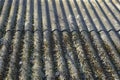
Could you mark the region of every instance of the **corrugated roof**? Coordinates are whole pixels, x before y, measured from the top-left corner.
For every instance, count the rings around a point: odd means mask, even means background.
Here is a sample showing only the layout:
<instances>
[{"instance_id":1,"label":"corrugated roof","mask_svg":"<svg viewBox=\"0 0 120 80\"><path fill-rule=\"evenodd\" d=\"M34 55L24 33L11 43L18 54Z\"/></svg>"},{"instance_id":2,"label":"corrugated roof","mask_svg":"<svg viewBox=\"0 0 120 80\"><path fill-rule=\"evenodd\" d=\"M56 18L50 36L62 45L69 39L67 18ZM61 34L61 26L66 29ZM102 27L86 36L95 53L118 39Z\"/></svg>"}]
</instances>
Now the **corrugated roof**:
<instances>
[{"instance_id":1,"label":"corrugated roof","mask_svg":"<svg viewBox=\"0 0 120 80\"><path fill-rule=\"evenodd\" d=\"M120 0L0 0L0 80L119 80L120 78Z\"/></svg>"}]
</instances>

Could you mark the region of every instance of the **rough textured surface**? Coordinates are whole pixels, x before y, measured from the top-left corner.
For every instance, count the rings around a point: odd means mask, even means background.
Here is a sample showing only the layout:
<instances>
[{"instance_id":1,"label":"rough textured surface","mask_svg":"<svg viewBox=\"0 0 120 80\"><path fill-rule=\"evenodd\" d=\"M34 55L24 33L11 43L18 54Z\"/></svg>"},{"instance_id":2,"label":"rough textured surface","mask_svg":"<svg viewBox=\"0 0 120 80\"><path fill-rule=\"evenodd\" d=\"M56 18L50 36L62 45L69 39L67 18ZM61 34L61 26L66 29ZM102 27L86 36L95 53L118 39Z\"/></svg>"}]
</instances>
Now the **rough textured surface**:
<instances>
[{"instance_id":1,"label":"rough textured surface","mask_svg":"<svg viewBox=\"0 0 120 80\"><path fill-rule=\"evenodd\" d=\"M0 80L120 80L120 0L0 0Z\"/></svg>"}]
</instances>

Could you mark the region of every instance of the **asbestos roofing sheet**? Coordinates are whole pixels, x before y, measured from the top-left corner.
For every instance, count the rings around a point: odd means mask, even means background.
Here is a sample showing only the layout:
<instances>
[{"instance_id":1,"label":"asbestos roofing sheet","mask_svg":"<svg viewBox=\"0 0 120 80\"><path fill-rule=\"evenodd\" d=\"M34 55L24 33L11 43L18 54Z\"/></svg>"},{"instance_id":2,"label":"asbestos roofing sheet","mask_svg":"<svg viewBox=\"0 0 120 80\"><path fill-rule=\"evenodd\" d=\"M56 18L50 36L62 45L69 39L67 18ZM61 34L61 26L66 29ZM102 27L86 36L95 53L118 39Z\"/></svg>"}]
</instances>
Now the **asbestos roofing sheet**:
<instances>
[{"instance_id":1,"label":"asbestos roofing sheet","mask_svg":"<svg viewBox=\"0 0 120 80\"><path fill-rule=\"evenodd\" d=\"M0 0L0 80L120 80L120 0Z\"/></svg>"}]
</instances>

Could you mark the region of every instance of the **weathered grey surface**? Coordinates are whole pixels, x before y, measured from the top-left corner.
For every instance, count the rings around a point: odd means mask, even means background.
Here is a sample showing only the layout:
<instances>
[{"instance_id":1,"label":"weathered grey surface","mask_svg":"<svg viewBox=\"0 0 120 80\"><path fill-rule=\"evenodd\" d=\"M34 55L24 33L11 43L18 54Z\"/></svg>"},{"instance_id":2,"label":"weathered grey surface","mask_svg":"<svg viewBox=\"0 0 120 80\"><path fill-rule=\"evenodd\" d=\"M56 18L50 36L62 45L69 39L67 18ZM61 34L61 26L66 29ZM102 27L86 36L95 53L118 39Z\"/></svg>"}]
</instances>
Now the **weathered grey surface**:
<instances>
[{"instance_id":1,"label":"weathered grey surface","mask_svg":"<svg viewBox=\"0 0 120 80\"><path fill-rule=\"evenodd\" d=\"M0 80L120 80L120 0L0 0Z\"/></svg>"}]
</instances>

